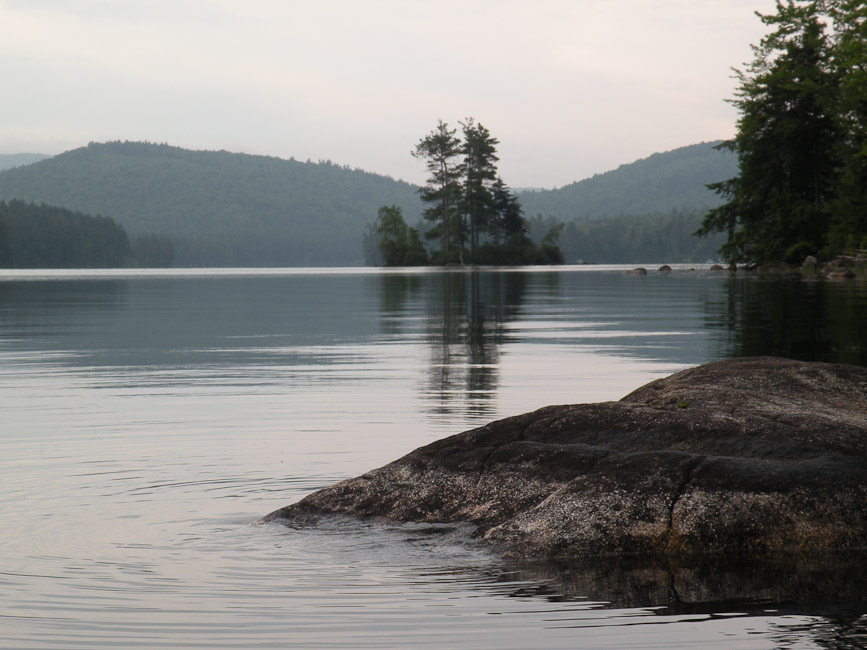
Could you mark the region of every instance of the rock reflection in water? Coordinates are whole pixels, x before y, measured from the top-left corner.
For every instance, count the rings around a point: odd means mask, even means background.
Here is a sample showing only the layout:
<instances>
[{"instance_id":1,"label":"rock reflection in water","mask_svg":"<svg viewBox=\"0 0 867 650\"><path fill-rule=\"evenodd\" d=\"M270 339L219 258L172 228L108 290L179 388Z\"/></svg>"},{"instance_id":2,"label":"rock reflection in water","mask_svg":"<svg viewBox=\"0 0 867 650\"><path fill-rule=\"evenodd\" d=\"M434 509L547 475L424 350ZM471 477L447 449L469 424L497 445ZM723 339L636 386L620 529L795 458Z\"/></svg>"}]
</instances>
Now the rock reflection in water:
<instances>
[{"instance_id":1,"label":"rock reflection in water","mask_svg":"<svg viewBox=\"0 0 867 650\"><path fill-rule=\"evenodd\" d=\"M772 611L776 616L793 615L817 618L799 631L802 638L808 638L822 648L863 648L867 642L867 551L813 554L782 552L760 555L730 555L720 554L679 557L601 557L564 560L515 561L507 564L500 579L522 584L509 595L543 597L549 601L584 600L603 603L606 608L643 608L662 616L686 614L765 616Z\"/></svg>"}]
</instances>

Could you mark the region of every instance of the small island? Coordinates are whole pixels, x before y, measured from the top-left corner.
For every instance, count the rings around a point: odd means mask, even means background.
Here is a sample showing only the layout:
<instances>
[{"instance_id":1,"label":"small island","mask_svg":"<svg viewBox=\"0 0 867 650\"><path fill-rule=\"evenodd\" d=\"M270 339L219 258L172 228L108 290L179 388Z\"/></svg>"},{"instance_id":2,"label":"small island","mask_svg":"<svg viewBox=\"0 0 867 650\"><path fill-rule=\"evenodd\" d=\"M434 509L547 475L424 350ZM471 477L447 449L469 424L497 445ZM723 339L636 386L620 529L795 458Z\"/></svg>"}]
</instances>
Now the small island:
<instances>
[{"instance_id":1,"label":"small island","mask_svg":"<svg viewBox=\"0 0 867 650\"><path fill-rule=\"evenodd\" d=\"M463 139L456 137L457 130L440 120L435 129L418 142L411 155L425 161L429 176L427 183L418 190L426 207L422 216L432 225L422 233L424 238L436 242L433 251L428 250L420 234L421 227L408 227L400 207L394 205L380 207L373 229L376 245L385 266L462 265L547 265L564 263L564 255L556 243L564 224L556 222L537 244L528 236L529 226L517 197L498 174L497 140L486 127L471 118L461 122Z\"/></svg>"},{"instance_id":2,"label":"small island","mask_svg":"<svg viewBox=\"0 0 867 650\"><path fill-rule=\"evenodd\" d=\"M311 524L331 514L400 522L470 523L474 536L515 557L551 557L633 553L665 555L714 551L819 550L864 548L867 529L867 368L758 357L712 362L647 384L616 402L554 406L499 421L434 442L365 475L336 484L266 516L263 521L291 520Z\"/></svg>"}]
</instances>

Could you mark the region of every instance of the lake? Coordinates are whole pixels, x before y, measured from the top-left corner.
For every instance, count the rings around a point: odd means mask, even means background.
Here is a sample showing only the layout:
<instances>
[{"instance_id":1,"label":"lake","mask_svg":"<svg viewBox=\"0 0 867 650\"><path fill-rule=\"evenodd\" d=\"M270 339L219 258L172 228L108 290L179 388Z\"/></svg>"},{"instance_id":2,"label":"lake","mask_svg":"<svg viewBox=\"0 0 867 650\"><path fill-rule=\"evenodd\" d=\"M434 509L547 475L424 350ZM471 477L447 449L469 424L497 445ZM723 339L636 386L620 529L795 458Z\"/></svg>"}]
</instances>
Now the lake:
<instances>
[{"instance_id":1,"label":"lake","mask_svg":"<svg viewBox=\"0 0 867 650\"><path fill-rule=\"evenodd\" d=\"M858 648L867 645L867 579L863 557L785 555L762 558L705 558L660 566L636 557L553 562L512 562L470 542L459 528L336 520L315 529L256 523L258 518L319 488L377 467L437 438L548 404L615 400L651 380L713 359L762 354L867 365L867 285L859 281L805 281L711 272L704 267L633 277L622 266L490 270L293 269L66 271L0 271L0 648L530 648Z\"/></svg>"}]
</instances>

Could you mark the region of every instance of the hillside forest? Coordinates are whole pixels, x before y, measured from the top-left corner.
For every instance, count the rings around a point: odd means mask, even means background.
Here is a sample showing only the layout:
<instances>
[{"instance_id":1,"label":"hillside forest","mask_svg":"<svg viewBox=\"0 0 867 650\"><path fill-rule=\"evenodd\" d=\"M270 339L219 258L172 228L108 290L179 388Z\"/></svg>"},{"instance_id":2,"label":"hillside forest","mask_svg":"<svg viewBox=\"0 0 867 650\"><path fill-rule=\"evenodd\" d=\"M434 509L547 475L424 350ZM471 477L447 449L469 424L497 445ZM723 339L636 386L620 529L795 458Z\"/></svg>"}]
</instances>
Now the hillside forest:
<instances>
[{"instance_id":1,"label":"hillside forest","mask_svg":"<svg viewBox=\"0 0 867 650\"><path fill-rule=\"evenodd\" d=\"M83 264L77 253L60 254L50 228L69 228L70 247L87 248L75 234L86 215L104 215L129 234L132 263L186 266L326 266L386 263L523 263L540 261L529 252L556 251L567 262L698 262L721 255L732 264L800 263L809 255L821 259L867 248L867 4L854 0L777 0L775 13L758 15L770 31L753 49L754 60L735 73L739 85L731 102L738 111L735 137L725 142L696 144L661 153L558 189L513 192L497 174L497 139L472 119L461 123L461 137L441 121L411 152L427 166L428 180L422 187L327 161L307 162L217 151L195 151L144 142L95 143L51 157L22 153L0 158L0 201L6 201L6 230L0 245L6 260L35 260L35 237L46 237L43 249L58 253L40 264ZM28 225L8 213L34 214L50 205L77 215L41 216ZM116 253L108 252L91 263L97 266Z\"/></svg>"},{"instance_id":2,"label":"hillside forest","mask_svg":"<svg viewBox=\"0 0 867 650\"><path fill-rule=\"evenodd\" d=\"M383 200L401 207L410 219L421 218L421 206L414 186L387 177L339 166L328 161L308 162L217 151L193 151L167 145L138 142L94 143L30 165L0 171L0 200L18 199L63 207L83 213L109 215L125 228L132 240L138 237L167 238L173 244L175 266L316 266L357 265L363 262L360 241L366 224L373 219Z\"/></svg>"},{"instance_id":3,"label":"hillside forest","mask_svg":"<svg viewBox=\"0 0 867 650\"><path fill-rule=\"evenodd\" d=\"M128 266L133 261L133 253L126 231L111 218L87 215L62 208L28 203L18 200L0 203L0 268L115 268Z\"/></svg>"},{"instance_id":4,"label":"hillside forest","mask_svg":"<svg viewBox=\"0 0 867 650\"><path fill-rule=\"evenodd\" d=\"M416 186L387 177L339 166L328 161L306 162L223 152L192 151L166 145L137 142L96 143L52 157L0 171L0 199L58 206L78 213L109 216L127 231L135 255L131 262L140 266L346 266L383 263L372 237L380 207L397 206L408 227L423 233L435 223L423 217L425 205ZM720 200L703 185L732 176L734 155L713 149L716 143L705 143L658 154L557 190L508 192L512 201L516 198L529 227L527 235L536 246L555 225L563 223L558 243L566 262L701 261L714 256L720 240L703 240L689 236L700 225L702 215ZM646 197L653 213L638 212L642 196ZM428 247L437 241L423 240Z\"/></svg>"}]
</instances>

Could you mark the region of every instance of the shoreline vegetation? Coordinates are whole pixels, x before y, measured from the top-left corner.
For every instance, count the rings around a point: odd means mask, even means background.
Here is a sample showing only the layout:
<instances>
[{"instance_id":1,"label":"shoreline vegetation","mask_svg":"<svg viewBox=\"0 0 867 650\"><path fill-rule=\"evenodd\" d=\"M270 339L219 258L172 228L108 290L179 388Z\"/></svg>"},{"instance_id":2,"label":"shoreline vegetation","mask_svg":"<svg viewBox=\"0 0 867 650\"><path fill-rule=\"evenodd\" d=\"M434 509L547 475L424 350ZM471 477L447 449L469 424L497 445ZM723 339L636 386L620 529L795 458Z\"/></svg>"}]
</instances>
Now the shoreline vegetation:
<instances>
[{"instance_id":1,"label":"shoreline vegetation","mask_svg":"<svg viewBox=\"0 0 867 650\"><path fill-rule=\"evenodd\" d=\"M132 248L126 232L118 223L108 217L89 215L59 207L29 203L17 199L0 203L0 267L11 268L80 268L84 267L103 268L128 266L132 255Z\"/></svg>"},{"instance_id":2,"label":"shoreline vegetation","mask_svg":"<svg viewBox=\"0 0 867 650\"><path fill-rule=\"evenodd\" d=\"M837 279L867 276L867 34L867 6L855 0L778 0L774 14L758 14L770 32L753 48L754 60L734 73L739 85L731 102L739 112L734 138L715 146L721 161L737 161L733 177L704 185L718 195L711 206L680 203L693 194L670 180L675 176L692 188L700 183L683 166L704 169L712 179L731 172L698 164L701 147L674 152L662 175L646 174L651 158L620 180L620 192L654 206L653 183L635 184L638 176L654 180L671 209L647 214L608 213L594 217L573 191L529 193L528 206L558 198L571 205L571 221L563 211L526 218L520 196L498 174L498 139L472 117L459 122L460 132L441 120L410 152L425 164L429 176L422 187L322 162L315 164L222 152L193 152L166 145L123 142L96 144L0 173L0 198L7 198L0 221L0 266L24 267L185 266L231 267L332 266L359 263L388 266L543 265L571 262L618 263L655 258L681 262L717 256L731 269ZM595 180L611 191L614 176ZM30 224L15 214L33 214Z\"/></svg>"},{"instance_id":3,"label":"shoreline vegetation","mask_svg":"<svg viewBox=\"0 0 867 650\"><path fill-rule=\"evenodd\" d=\"M867 278L867 250L861 251L851 251L820 263L814 256L808 256L802 264L779 263L766 265L746 264L739 265L735 264L724 265L719 263L714 263L709 266L709 271L715 273L745 273L758 275L812 279L829 279L833 280L860 279ZM625 271L630 275L639 276L648 275L648 268L639 266ZM673 268L666 263L656 269L660 273L671 273ZM688 267L687 271L695 271L695 267Z\"/></svg>"},{"instance_id":4,"label":"shoreline vegetation","mask_svg":"<svg viewBox=\"0 0 867 650\"><path fill-rule=\"evenodd\" d=\"M415 227L408 226L400 208L395 205L379 207L376 222L368 230L368 237L373 238L383 266L439 266L487 264L502 265L539 265L564 264L565 256L556 243L565 224L555 222L536 244L529 238L530 224L525 218L518 198L499 176L497 148L499 142L487 128L471 117L461 122L462 138L457 137L457 129L440 120L432 131L417 143L411 155L424 161L429 175L426 183L418 191L424 205L423 220ZM434 243L430 249L423 243L423 238Z\"/></svg>"},{"instance_id":5,"label":"shoreline vegetation","mask_svg":"<svg viewBox=\"0 0 867 650\"><path fill-rule=\"evenodd\" d=\"M139 236L156 235L171 241L177 267L377 266L382 263L371 229L379 207L399 205L408 225L427 227L417 186L327 162L306 162L227 152L192 151L158 143L118 142L90 144L41 161L0 171L0 200L19 200L61 207L87 214L109 216L125 228L132 243ZM537 245L553 225L565 223L557 243L567 262L632 263L653 259L697 263L713 257L724 239L719 235L704 239L692 236L707 210L720 202L704 183L735 174L734 155L716 150L710 141L655 154L559 189L541 191L513 189L529 225L528 237Z\"/></svg>"},{"instance_id":6,"label":"shoreline vegetation","mask_svg":"<svg viewBox=\"0 0 867 650\"><path fill-rule=\"evenodd\" d=\"M745 70L734 70L739 85L732 103L739 111L735 137L719 146L737 155L739 172L734 178L710 185L726 202L708 213L696 234L725 233L727 238L719 253L731 264L765 268L804 265L806 272L817 267L829 274L855 273L859 263L842 252L867 248L867 5L856 0L778 0L775 14L757 14L771 31L752 47L754 59Z\"/></svg>"},{"instance_id":7,"label":"shoreline vegetation","mask_svg":"<svg viewBox=\"0 0 867 650\"><path fill-rule=\"evenodd\" d=\"M8 201L0 201L0 268L20 269L55 268L164 268L173 266L174 246L168 238L155 235L139 235L130 240L125 228L112 218L99 215L92 215L56 206L32 203L15 199Z\"/></svg>"}]
</instances>

